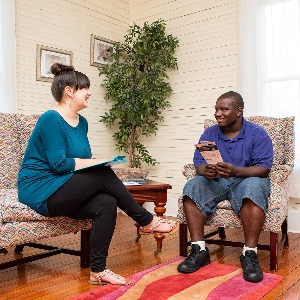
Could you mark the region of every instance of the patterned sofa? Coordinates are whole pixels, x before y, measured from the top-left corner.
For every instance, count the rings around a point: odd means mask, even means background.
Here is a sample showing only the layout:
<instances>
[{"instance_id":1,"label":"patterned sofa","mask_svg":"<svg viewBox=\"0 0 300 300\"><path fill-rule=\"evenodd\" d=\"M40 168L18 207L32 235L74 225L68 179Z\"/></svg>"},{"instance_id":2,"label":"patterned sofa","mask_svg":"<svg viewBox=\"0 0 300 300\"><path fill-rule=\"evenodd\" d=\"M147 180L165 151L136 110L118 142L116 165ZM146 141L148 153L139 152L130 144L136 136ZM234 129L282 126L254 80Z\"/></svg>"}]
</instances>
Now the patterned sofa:
<instances>
[{"instance_id":1,"label":"patterned sofa","mask_svg":"<svg viewBox=\"0 0 300 300\"><path fill-rule=\"evenodd\" d=\"M288 192L288 177L293 170L294 160L294 117L278 118L274 118L261 116L247 117L246 119L264 127L267 131L272 139L274 151L274 162L270 173L271 191L268 210L266 216L265 222L262 230L270 232L270 245L259 245L258 248L270 251L270 270L277 270L278 266L278 235L282 233L281 245L288 245L287 226L288 203L289 199ZM231 208L229 201L225 200L218 205L216 213L207 219L206 225L218 227L218 230L212 232L206 235L207 243L234 246L242 246L242 243L227 241L225 234L224 227L241 228L242 226L240 219L235 215ZM180 196L178 200L178 214L177 218L180 225L180 255L187 256L187 230L186 221L183 209L182 197ZM183 167L183 174L188 180L197 174L193 164L188 164ZM215 121L206 119L204 123L204 129L216 123ZM207 238L214 236L217 232L222 240L212 240Z\"/></svg>"},{"instance_id":2,"label":"patterned sofa","mask_svg":"<svg viewBox=\"0 0 300 300\"><path fill-rule=\"evenodd\" d=\"M6 254L9 247L16 246L15 253L21 253L24 246L29 246L47 250L41 254L0 264L0 270L45 257L61 253L65 253L80 256L81 267L89 267L90 252L89 239L91 224L91 220L76 220L65 217L57 217L53 218L41 216L27 206L18 201L17 190L16 186L18 170L25 151L28 140L32 130L39 116L35 115L12 114L0 113L0 252ZM61 235L81 231L81 251L77 251L73 250L39 244L34 242L42 239Z\"/></svg>"}]
</instances>

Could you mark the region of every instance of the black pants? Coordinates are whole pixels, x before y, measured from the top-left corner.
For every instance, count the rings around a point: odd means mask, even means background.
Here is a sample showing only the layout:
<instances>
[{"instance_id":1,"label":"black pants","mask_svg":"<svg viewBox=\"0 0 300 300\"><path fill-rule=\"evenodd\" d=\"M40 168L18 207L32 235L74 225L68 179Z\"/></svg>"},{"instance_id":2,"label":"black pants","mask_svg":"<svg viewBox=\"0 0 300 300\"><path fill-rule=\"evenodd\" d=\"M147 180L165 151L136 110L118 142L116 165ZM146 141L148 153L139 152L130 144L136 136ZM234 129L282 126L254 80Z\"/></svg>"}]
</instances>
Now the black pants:
<instances>
[{"instance_id":1,"label":"black pants","mask_svg":"<svg viewBox=\"0 0 300 300\"><path fill-rule=\"evenodd\" d=\"M61 187L52 195L48 199L48 210L50 216L66 216L76 219L93 219L91 235L91 271L96 272L102 272L106 267L106 259L108 255L108 251L115 227L117 212L117 206L121 209L129 216L141 226L147 225L153 220L153 215L142 207L135 201L122 182L115 174L110 167L95 167L76 172L62 187Z\"/></svg>"}]
</instances>

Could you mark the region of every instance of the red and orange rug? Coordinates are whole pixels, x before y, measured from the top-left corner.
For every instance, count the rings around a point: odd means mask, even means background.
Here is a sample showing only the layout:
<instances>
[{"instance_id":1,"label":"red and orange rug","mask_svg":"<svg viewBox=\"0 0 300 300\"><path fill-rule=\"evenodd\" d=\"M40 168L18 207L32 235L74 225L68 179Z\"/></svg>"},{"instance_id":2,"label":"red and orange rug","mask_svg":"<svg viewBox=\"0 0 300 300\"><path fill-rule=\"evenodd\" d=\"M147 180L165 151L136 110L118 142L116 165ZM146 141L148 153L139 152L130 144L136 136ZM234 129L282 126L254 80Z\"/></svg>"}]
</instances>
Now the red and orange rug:
<instances>
[{"instance_id":1,"label":"red and orange rug","mask_svg":"<svg viewBox=\"0 0 300 300\"><path fill-rule=\"evenodd\" d=\"M184 274L178 273L176 269L178 264L184 257L178 257L171 260L130 276L132 283L128 286L117 286L107 285L73 298L73 300L119 300L123 299L130 300L168 300L204 299L211 300L221 300L249 299L253 300L260 299L269 292L283 280L282 276L268 273L264 273L264 280L258 283L251 283L244 280L242 276L242 269L237 267L223 264L212 263L191 274Z\"/></svg>"}]
</instances>

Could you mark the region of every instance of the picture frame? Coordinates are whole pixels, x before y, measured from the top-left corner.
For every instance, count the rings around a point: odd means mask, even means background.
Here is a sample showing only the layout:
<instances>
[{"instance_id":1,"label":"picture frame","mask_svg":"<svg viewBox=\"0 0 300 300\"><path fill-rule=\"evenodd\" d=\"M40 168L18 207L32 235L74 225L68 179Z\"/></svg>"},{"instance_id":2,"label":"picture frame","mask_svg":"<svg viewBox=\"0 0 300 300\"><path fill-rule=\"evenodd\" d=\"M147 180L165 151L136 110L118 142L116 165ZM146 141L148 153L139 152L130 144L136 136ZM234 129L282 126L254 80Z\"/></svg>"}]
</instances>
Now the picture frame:
<instances>
[{"instance_id":1,"label":"picture frame","mask_svg":"<svg viewBox=\"0 0 300 300\"><path fill-rule=\"evenodd\" d=\"M54 76L51 72L51 66L55 63L61 63L63 64L72 66L73 60L73 55L72 51L64 50L56 48L46 46L37 44L37 55L36 62L37 60L36 71L36 80L40 81L51 82L52 82Z\"/></svg>"},{"instance_id":2,"label":"picture frame","mask_svg":"<svg viewBox=\"0 0 300 300\"><path fill-rule=\"evenodd\" d=\"M110 57L115 50L114 49L115 42L112 41L108 39L102 38L102 37L91 34L90 49L90 64L91 66L102 67L111 63Z\"/></svg>"}]
</instances>

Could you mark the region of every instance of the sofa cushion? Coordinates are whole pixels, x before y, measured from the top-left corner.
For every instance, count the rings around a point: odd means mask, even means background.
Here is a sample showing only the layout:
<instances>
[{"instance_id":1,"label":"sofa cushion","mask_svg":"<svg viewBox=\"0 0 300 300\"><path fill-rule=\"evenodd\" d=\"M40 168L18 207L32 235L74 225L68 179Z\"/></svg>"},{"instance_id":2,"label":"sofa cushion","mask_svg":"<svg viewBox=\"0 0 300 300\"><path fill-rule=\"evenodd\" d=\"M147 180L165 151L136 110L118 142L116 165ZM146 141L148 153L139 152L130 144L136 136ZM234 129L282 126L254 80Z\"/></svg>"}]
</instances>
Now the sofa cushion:
<instances>
[{"instance_id":1,"label":"sofa cushion","mask_svg":"<svg viewBox=\"0 0 300 300\"><path fill-rule=\"evenodd\" d=\"M18 197L18 192L16 187L11 189L0 189L0 219L2 223L15 222L22 222L33 221L44 220L48 218L39 214L23 203L19 202Z\"/></svg>"},{"instance_id":2,"label":"sofa cushion","mask_svg":"<svg viewBox=\"0 0 300 300\"><path fill-rule=\"evenodd\" d=\"M277 118L262 116L254 116L252 117L246 117L247 120L263 127L268 133L273 142L274 154L274 165L283 165L285 164L293 167L294 157L294 146L292 140L293 136L294 124L294 117ZM204 122L204 127L206 128L216 123L216 120L206 119Z\"/></svg>"},{"instance_id":3,"label":"sofa cushion","mask_svg":"<svg viewBox=\"0 0 300 300\"><path fill-rule=\"evenodd\" d=\"M282 165L287 164L293 167L294 156L294 152L292 150L294 145L289 140L293 135L293 131L294 117L279 118L275 118L262 116L257 116L253 117L247 117L248 120L265 128L272 140L274 149L274 165ZM290 152L287 148L287 144L291 146Z\"/></svg>"},{"instance_id":4,"label":"sofa cushion","mask_svg":"<svg viewBox=\"0 0 300 300\"><path fill-rule=\"evenodd\" d=\"M1 228L0 243L0 247L6 248L30 242L35 242L45 238L53 237L74 232L78 232L82 230L86 230L91 229L92 222L88 219L84 220L78 220L72 219L65 217L60 217L50 218L50 217L43 221L31 222L18 222L4 223Z\"/></svg>"},{"instance_id":5,"label":"sofa cushion","mask_svg":"<svg viewBox=\"0 0 300 300\"><path fill-rule=\"evenodd\" d=\"M5 248L30 242L34 242L44 238L47 238L84 230L90 229L92 225L92 221L88 219L80 220L71 219L67 217L43 217L27 206L18 201L17 192L17 188L12 189L0 189L0 224L1 228L0 241L0 247Z\"/></svg>"},{"instance_id":6,"label":"sofa cushion","mask_svg":"<svg viewBox=\"0 0 300 300\"><path fill-rule=\"evenodd\" d=\"M0 113L0 189L8 188L8 189L16 187L18 171L27 146L28 140L33 129L40 115L9 114L7 113Z\"/></svg>"},{"instance_id":7,"label":"sofa cushion","mask_svg":"<svg viewBox=\"0 0 300 300\"><path fill-rule=\"evenodd\" d=\"M16 122L18 130L18 139L20 146L20 151L19 156L20 154L20 160L22 160L27 147L28 141L33 129L34 129L36 123L40 116L41 115L36 114L30 115L20 114L16 114Z\"/></svg>"},{"instance_id":8,"label":"sofa cushion","mask_svg":"<svg viewBox=\"0 0 300 300\"><path fill-rule=\"evenodd\" d=\"M19 159L20 147L18 141L18 131L16 123L16 115L12 114L0 113L0 189L7 188L11 188L16 186L17 176L19 168L19 164L20 158Z\"/></svg>"}]
</instances>

